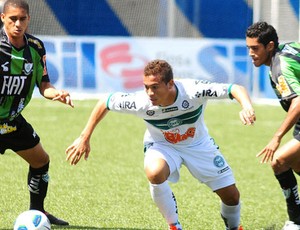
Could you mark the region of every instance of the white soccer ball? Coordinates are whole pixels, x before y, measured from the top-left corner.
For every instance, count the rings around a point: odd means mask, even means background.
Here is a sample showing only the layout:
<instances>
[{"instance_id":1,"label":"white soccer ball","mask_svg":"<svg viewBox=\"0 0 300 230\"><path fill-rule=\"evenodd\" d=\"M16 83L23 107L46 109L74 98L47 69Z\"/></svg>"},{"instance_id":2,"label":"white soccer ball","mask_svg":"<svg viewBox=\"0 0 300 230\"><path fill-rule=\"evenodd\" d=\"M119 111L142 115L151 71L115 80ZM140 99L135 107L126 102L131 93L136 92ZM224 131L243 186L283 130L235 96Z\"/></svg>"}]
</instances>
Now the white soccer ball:
<instances>
[{"instance_id":1,"label":"white soccer ball","mask_svg":"<svg viewBox=\"0 0 300 230\"><path fill-rule=\"evenodd\" d=\"M29 210L21 213L17 218L14 224L14 230L49 230L51 229L51 225L50 222L45 214L40 211L36 210Z\"/></svg>"}]
</instances>

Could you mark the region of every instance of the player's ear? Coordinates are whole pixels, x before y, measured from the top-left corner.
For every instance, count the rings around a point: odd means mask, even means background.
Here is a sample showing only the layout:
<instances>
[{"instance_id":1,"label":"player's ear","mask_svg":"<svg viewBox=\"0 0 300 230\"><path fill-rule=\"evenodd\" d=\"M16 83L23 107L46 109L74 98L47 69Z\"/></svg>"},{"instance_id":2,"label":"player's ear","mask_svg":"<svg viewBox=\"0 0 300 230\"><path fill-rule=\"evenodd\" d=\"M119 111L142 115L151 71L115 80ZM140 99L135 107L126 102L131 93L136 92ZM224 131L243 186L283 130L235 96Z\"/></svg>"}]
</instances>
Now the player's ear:
<instances>
[{"instance_id":1,"label":"player's ear","mask_svg":"<svg viewBox=\"0 0 300 230\"><path fill-rule=\"evenodd\" d=\"M266 49L269 51L273 51L275 46L274 42L272 41L270 41L267 45Z\"/></svg>"},{"instance_id":2,"label":"player's ear","mask_svg":"<svg viewBox=\"0 0 300 230\"><path fill-rule=\"evenodd\" d=\"M1 13L1 20L4 24L4 17L5 17L4 13Z\"/></svg>"},{"instance_id":3,"label":"player's ear","mask_svg":"<svg viewBox=\"0 0 300 230\"><path fill-rule=\"evenodd\" d=\"M174 80L172 79L168 82L168 86L170 90L174 85Z\"/></svg>"}]
</instances>

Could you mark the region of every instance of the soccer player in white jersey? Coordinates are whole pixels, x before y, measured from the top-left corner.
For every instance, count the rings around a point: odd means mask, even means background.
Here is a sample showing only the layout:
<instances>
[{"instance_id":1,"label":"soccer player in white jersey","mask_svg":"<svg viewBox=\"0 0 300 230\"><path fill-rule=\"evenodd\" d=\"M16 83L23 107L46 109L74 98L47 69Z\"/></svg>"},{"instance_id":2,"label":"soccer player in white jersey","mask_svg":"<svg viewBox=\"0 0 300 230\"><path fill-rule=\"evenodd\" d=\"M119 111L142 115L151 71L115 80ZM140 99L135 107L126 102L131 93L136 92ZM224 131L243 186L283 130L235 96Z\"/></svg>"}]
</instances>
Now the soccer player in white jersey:
<instances>
[{"instance_id":1,"label":"soccer player in white jersey","mask_svg":"<svg viewBox=\"0 0 300 230\"><path fill-rule=\"evenodd\" d=\"M237 100L241 105L240 119L244 125L252 125L256 119L249 95L243 86L232 84L211 83L193 79L174 80L171 66L165 60L153 60L145 67L143 81L145 90L134 93L113 93L100 99L90 116L89 120L79 137L66 149L67 159L72 165L76 165L83 155L86 160L90 152L90 138L96 126L104 117L108 111L113 111L133 114L144 119L147 127L144 137L145 152L144 167L150 186L150 192L153 200L169 226L169 230L182 230L178 217L176 200L168 182L178 182L181 165L185 165L194 177L212 189L221 199L221 215L225 223L225 229L236 230L241 230L240 221L240 194L235 184L235 180L231 169L217 146L209 134L203 118L207 100L233 98ZM195 226L195 229L201 229L201 226Z\"/></svg>"}]
</instances>

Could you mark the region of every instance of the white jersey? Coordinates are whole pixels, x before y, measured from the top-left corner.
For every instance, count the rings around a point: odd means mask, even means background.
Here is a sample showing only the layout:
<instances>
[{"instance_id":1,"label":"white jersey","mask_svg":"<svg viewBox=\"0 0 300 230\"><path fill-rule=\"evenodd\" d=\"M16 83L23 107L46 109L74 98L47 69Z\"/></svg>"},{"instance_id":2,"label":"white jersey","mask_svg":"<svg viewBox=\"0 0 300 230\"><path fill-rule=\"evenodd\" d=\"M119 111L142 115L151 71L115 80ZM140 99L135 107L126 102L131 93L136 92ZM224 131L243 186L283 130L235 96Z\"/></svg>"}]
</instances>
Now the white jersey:
<instances>
[{"instance_id":1,"label":"white jersey","mask_svg":"<svg viewBox=\"0 0 300 230\"><path fill-rule=\"evenodd\" d=\"M145 91L139 91L135 93L115 93L110 95L107 100L107 108L112 111L115 111L134 114L144 119L147 126L147 129L144 136L144 144L154 142L176 146L193 146L207 143L210 138L207 128L204 122L204 112L208 99L218 99L231 98L230 90L232 85L231 84L209 83L210 82L191 79L183 79L181 80L175 80L175 85L177 89L177 96L175 102L171 105L165 107L157 106L153 106L148 96Z\"/></svg>"}]
</instances>

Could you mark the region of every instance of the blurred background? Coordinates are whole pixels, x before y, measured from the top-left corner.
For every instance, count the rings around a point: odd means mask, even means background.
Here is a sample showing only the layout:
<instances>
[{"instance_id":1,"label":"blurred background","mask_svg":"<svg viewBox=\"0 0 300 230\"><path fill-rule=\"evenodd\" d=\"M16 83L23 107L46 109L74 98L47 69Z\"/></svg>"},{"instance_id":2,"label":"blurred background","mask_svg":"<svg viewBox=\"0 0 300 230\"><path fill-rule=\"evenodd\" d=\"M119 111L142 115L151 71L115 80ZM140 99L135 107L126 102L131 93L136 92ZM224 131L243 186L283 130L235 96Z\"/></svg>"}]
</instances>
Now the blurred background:
<instances>
[{"instance_id":1,"label":"blurred background","mask_svg":"<svg viewBox=\"0 0 300 230\"><path fill-rule=\"evenodd\" d=\"M31 20L29 31L43 40L47 49L48 69L52 81L57 87L66 89L77 96L95 97L99 94L114 91L135 91L143 88L142 80L143 68L148 61L158 58L167 60L172 65L176 78L194 78L220 82L229 82L241 84L247 87L254 98L275 98L273 91L269 86L268 71L267 67L256 68L252 66L251 61L248 56L245 41L245 32L248 26L257 21L266 21L274 26L278 33L280 42L298 41L300 36L299 23L299 0L152 0L29 0Z\"/></svg>"}]
</instances>

